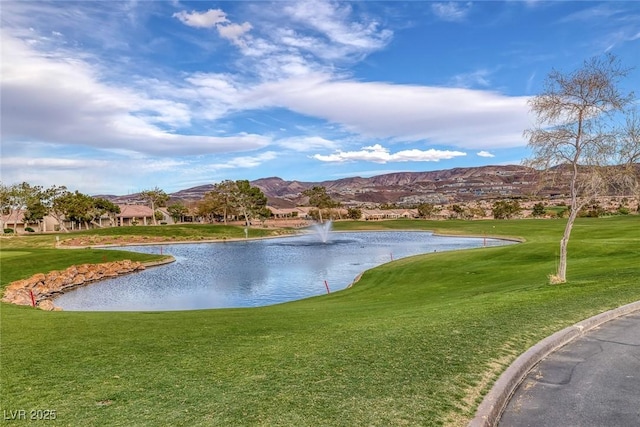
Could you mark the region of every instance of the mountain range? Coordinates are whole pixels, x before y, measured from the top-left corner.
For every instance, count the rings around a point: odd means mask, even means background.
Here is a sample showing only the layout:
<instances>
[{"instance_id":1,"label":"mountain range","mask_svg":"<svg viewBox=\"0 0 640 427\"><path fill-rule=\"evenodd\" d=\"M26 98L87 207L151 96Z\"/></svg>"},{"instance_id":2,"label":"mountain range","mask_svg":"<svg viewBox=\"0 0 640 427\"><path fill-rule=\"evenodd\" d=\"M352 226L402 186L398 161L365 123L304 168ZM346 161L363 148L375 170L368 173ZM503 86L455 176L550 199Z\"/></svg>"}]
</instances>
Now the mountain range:
<instances>
[{"instance_id":1,"label":"mountain range","mask_svg":"<svg viewBox=\"0 0 640 427\"><path fill-rule=\"evenodd\" d=\"M534 169L525 166L508 165L506 166L489 166L422 172L402 172L379 175L366 178L360 177L353 177L317 182L288 181L277 177L263 178L251 181L251 185L260 188L268 198L269 205L278 208L294 207L303 203L305 198L300 194L305 190L314 186L324 186L333 199L340 201L345 206L371 206L383 204L393 204L405 206L427 203L441 204L495 198L523 197L535 193L543 195L566 194L567 188L547 186L538 192L539 173ZM182 190L169 194L171 201L193 202L202 199L205 194L215 188L212 183ZM101 195L115 203L135 203L140 201L140 193L123 196Z\"/></svg>"}]
</instances>

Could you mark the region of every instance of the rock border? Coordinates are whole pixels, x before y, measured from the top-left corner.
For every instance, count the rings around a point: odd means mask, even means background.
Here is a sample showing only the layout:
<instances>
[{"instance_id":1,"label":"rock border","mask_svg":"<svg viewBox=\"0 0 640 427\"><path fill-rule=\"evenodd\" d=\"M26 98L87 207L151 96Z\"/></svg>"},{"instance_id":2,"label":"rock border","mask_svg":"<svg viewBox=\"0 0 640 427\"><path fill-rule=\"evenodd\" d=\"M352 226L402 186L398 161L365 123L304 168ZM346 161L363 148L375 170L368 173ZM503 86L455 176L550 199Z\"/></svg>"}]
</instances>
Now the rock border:
<instances>
[{"instance_id":1,"label":"rock border","mask_svg":"<svg viewBox=\"0 0 640 427\"><path fill-rule=\"evenodd\" d=\"M521 355L503 372L477 409L474 419L469 423L467 427L493 427L497 425L507 404L515 391L530 370L549 354L600 325L614 319L640 310L640 300L632 303L610 310L577 323L560 331L555 333L536 344Z\"/></svg>"},{"instance_id":2,"label":"rock border","mask_svg":"<svg viewBox=\"0 0 640 427\"><path fill-rule=\"evenodd\" d=\"M67 291L98 281L144 270L146 268L174 262L175 258L168 256L161 260L142 263L138 261L124 260L94 264L73 265L63 270L54 270L47 273L37 273L28 278L12 282L5 287L1 301L17 305L32 306L48 311L61 311L62 309L54 305L53 299Z\"/></svg>"}]
</instances>

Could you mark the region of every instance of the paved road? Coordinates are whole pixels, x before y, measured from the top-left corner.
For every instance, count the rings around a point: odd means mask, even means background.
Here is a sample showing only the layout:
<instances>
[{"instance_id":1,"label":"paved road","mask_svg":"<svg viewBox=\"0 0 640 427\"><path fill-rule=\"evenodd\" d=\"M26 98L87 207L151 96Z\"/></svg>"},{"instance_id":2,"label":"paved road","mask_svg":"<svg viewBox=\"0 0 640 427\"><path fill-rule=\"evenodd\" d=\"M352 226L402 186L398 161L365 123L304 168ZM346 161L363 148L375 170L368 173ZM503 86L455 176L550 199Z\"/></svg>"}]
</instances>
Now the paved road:
<instances>
[{"instance_id":1,"label":"paved road","mask_svg":"<svg viewBox=\"0 0 640 427\"><path fill-rule=\"evenodd\" d=\"M612 320L596 328L549 355L531 370L510 400L499 423L499 427L601 427L640 427L640 311Z\"/></svg>"}]
</instances>

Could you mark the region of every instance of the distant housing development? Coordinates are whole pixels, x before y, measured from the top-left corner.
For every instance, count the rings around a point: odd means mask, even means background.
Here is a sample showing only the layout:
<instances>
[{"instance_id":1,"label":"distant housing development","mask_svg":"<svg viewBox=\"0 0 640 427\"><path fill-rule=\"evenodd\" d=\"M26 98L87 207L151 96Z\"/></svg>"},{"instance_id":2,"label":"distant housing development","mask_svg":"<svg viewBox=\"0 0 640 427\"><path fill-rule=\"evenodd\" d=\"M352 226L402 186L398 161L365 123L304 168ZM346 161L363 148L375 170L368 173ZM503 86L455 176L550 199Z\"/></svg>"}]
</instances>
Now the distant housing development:
<instances>
[{"instance_id":1,"label":"distant housing development","mask_svg":"<svg viewBox=\"0 0 640 427\"><path fill-rule=\"evenodd\" d=\"M505 200L514 202L513 212L506 214L506 218L534 216L539 217L556 217L565 214L568 204L568 189L554 180L545 180L533 169L522 166L486 166L475 168L459 168L441 171L396 173L366 178L356 177L318 183L287 181L274 177L252 181L251 185L262 191L267 200L266 210L255 216L253 225L272 226L304 226L321 219L357 219L369 221L409 218L449 219L453 218L472 219L501 218L495 211L496 203ZM25 217L27 206L20 202L5 205L0 215L0 223L5 233L49 232L123 226L168 225L178 222L201 223L220 221L239 221L242 216L231 209L223 214L204 215L200 208L205 196L217 188L212 184L183 190L167 195L167 202L153 209L140 194L121 196L103 195L94 197L111 203L117 209L93 216L87 220L73 220L63 215L48 214L36 220ZM638 214L638 192L632 189L621 192L612 189L608 194L595 196L586 203L584 216L597 216L608 214ZM324 209L319 216L317 207L308 206L309 199L302 194L311 187L323 187L335 205ZM178 216L170 210L171 204L178 204L183 208Z\"/></svg>"}]
</instances>

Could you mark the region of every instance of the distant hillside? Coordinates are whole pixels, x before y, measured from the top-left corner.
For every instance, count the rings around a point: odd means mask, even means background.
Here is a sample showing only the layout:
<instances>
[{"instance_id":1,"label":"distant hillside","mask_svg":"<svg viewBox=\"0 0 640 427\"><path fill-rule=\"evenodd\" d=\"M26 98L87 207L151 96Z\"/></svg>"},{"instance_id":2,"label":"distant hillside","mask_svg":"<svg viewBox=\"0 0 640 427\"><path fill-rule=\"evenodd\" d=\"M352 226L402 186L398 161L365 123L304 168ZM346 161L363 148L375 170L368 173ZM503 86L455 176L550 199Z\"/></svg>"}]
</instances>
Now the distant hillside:
<instances>
[{"instance_id":1,"label":"distant hillside","mask_svg":"<svg viewBox=\"0 0 640 427\"><path fill-rule=\"evenodd\" d=\"M458 168L426 172L404 172L379 175L368 178L354 177L317 182L286 181L278 177L263 178L250 182L265 193L271 206L282 208L291 207L304 203L305 199L300 195L304 190L316 186L324 186L332 197L347 206L393 203L401 205L413 205L421 203L433 203L437 204L461 202L484 199L520 197L536 194L547 196L560 196L569 194L566 185L559 186L550 184L540 188L540 174L532 168L516 165L506 166L488 166L468 168ZM170 194L172 200L185 202L201 200L205 194L213 189L213 183L182 190ZM142 201L138 193L124 196L102 196L116 203L133 203ZM558 168L557 173L568 173L567 168ZM640 175L640 164L637 173Z\"/></svg>"},{"instance_id":2,"label":"distant hillside","mask_svg":"<svg viewBox=\"0 0 640 427\"><path fill-rule=\"evenodd\" d=\"M317 182L286 181L278 177L261 178L250 183L260 188L268 198L270 205L277 207L291 207L304 202L301 194L304 190L316 186L324 186L332 197L347 205L377 204L384 203L412 204L426 202L441 203L470 200L480 198L521 196L532 192L536 178L536 172L532 169L522 166L489 166L473 168L462 168L425 172L405 172L380 175L368 178L354 177ZM205 194L213 189L212 183L178 191L170 194L172 200L189 201L200 200ZM132 203L141 202L140 194L131 194L124 196L101 195L115 203Z\"/></svg>"}]
</instances>

